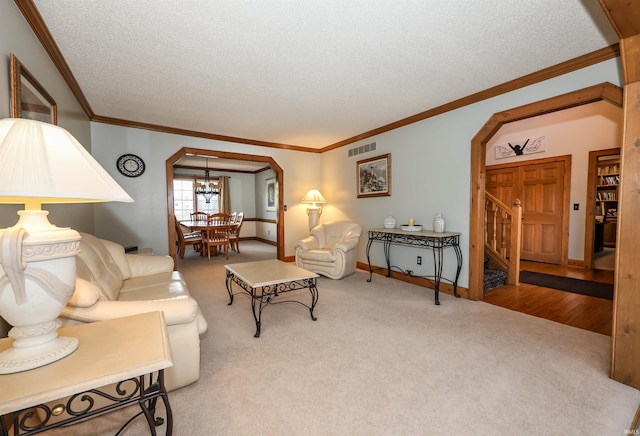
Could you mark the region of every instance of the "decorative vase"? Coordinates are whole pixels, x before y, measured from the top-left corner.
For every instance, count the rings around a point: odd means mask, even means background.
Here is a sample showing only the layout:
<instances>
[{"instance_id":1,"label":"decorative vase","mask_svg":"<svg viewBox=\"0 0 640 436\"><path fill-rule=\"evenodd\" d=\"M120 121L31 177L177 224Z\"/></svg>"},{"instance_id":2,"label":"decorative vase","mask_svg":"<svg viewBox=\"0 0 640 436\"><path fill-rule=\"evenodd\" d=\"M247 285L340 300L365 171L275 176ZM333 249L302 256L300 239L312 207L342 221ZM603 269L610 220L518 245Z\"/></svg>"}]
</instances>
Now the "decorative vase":
<instances>
[{"instance_id":1,"label":"decorative vase","mask_svg":"<svg viewBox=\"0 0 640 436\"><path fill-rule=\"evenodd\" d=\"M40 367L58 360L70 354L78 348L78 338L58 336L57 330L61 325L58 317L75 290L76 268L76 255L79 251L80 235L70 228L58 228L47 220L48 211L36 210L23 210L18 212L20 219L16 225L0 231L0 243L2 254L2 264L0 268L3 272L0 282L0 314L12 327L8 335L15 340L11 347L0 353L0 374L10 374Z\"/></svg>"},{"instance_id":2,"label":"decorative vase","mask_svg":"<svg viewBox=\"0 0 640 436\"><path fill-rule=\"evenodd\" d=\"M385 218L383 222L384 226L384 228L388 229L392 229L396 227L397 222L395 218L393 216L389 216Z\"/></svg>"},{"instance_id":3,"label":"decorative vase","mask_svg":"<svg viewBox=\"0 0 640 436\"><path fill-rule=\"evenodd\" d=\"M436 214L433 220L433 231L439 233L440 233L444 232L445 228L445 221L441 213L436 213Z\"/></svg>"}]
</instances>

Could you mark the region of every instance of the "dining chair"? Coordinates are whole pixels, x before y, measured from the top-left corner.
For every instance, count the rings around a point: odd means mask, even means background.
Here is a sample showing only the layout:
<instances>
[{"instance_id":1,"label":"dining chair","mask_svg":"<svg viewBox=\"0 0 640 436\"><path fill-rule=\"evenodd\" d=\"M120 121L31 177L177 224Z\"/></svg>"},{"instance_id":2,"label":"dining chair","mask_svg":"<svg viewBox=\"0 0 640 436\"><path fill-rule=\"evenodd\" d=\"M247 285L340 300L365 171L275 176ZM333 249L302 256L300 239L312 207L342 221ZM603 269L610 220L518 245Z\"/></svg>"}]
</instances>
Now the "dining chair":
<instances>
[{"instance_id":1,"label":"dining chair","mask_svg":"<svg viewBox=\"0 0 640 436\"><path fill-rule=\"evenodd\" d=\"M178 245L177 250L179 255L181 259L183 259L186 251L186 246L192 246L194 250L199 251L201 244L201 232L185 232L185 228L179 223L178 218L174 219Z\"/></svg>"},{"instance_id":2,"label":"dining chair","mask_svg":"<svg viewBox=\"0 0 640 436\"><path fill-rule=\"evenodd\" d=\"M229 231L231 224L231 217L232 216L220 213L209 215L207 228L202 231L202 238L203 256L205 251L210 261L212 248L216 249L214 256L220 250L224 251L225 256L228 260L229 235Z\"/></svg>"},{"instance_id":3,"label":"dining chair","mask_svg":"<svg viewBox=\"0 0 640 436\"><path fill-rule=\"evenodd\" d=\"M207 221L209 215L205 212L198 211L190 214L191 220L194 221Z\"/></svg>"},{"instance_id":4,"label":"dining chair","mask_svg":"<svg viewBox=\"0 0 640 436\"><path fill-rule=\"evenodd\" d=\"M231 249L239 253L239 237L241 228L244 218L244 212L239 212L236 217L235 225L231 226L229 240L230 238L230 245Z\"/></svg>"}]
</instances>

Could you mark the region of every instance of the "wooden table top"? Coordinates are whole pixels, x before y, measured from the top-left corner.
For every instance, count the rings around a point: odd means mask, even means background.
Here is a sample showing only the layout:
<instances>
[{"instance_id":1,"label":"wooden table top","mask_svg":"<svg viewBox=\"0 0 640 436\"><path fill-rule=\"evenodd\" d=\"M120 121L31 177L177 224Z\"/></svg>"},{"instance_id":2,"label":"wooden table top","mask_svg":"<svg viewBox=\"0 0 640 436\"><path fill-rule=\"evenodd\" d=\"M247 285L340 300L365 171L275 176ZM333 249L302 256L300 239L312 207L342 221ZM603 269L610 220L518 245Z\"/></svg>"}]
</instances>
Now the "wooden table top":
<instances>
[{"instance_id":1,"label":"wooden table top","mask_svg":"<svg viewBox=\"0 0 640 436\"><path fill-rule=\"evenodd\" d=\"M199 231L204 230L210 227L224 227L233 228L238 226L237 222L226 225L214 224L210 224L205 220L186 220L184 221L180 221L180 224L191 229L193 231Z\"/></svg>"}]
</instances>

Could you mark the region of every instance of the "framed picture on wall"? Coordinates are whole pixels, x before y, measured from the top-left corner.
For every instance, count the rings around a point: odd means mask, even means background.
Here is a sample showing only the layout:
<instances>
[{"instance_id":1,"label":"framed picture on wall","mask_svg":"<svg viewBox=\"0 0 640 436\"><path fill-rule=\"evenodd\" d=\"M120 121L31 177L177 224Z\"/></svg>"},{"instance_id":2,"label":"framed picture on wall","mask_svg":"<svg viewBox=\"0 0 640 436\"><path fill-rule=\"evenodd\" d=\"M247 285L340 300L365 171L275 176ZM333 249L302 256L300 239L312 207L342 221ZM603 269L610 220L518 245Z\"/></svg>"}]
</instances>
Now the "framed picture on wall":
<instances>
[{"instance_id":1,"label":"framed picture on wall","mask_svg":"<svg viewBox=\"0 0 640 436\"><path fill-rule=\"evenodd\" d=\"M277 208L277 187L275 178L271 178L266 180L266 210L275 212Z\"/></svg>"},{"instance_id":2,"label":"framed picture on wall","mask_svg":"<svg viewBox=\"0 0 640 436\"><path fill-rule=\"evenodd\" d=\"M391 196L391 154L386 154L375 157L358 161L356 169L357 171L357 197L360 198L382 196Z\"/></svg>"},{"instance_id":3,"label":"framed picture on wall","mask_svg":"<svg viewBox=\"0 0 640 436\"><path fill-rule=\"evenodd\" d=\"M23 118L41 121L53 124L57 124L57 107L56 103L51 96L29 71L20 62L12 52L10 55L10 68L11 76L10 80L11 102L11 118Z\"/></svg>"}]
</instances>

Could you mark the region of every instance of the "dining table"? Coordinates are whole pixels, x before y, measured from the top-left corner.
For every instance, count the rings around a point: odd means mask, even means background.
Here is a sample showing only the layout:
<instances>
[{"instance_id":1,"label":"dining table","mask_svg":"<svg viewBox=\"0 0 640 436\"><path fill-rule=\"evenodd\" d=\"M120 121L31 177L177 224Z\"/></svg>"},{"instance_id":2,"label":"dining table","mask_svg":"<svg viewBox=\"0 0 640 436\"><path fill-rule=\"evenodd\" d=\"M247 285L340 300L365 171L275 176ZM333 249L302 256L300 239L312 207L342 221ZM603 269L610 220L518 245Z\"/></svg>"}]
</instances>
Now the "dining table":
<instances>
[{"instance_id":1,"label":"dining table","mask_svg":"<svg viewBox=\"0 0 640 436\"><path fill-rule=\"evenodd\" d=\"M211 224L206 220L184 220L178 222L182 225L188 228L192 231L201 231L211 227L215 227L219 228L228 227L230 230L235 228L240 224L234 223L221 225L219 224Z\"/></svg>"},{"instance_id":2,"label":"dining table","mask_svg":"<svg viewBox=\"0 0 640 436\"><path fill-rule=\"evenodd\" d=\"M227 228L231 231L239 226L239 223L221 224L210 223L206 220L184 220L179 222L180 224L188 228L193 232L202 231L213 228ZM204 256L204 251L200 253Z\"/></svg>"}]
</instances>

